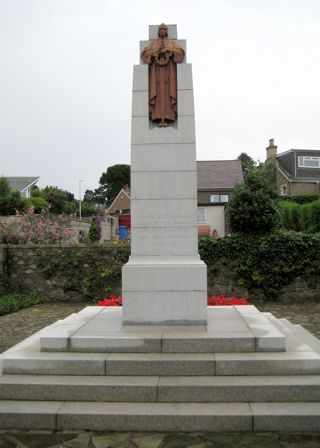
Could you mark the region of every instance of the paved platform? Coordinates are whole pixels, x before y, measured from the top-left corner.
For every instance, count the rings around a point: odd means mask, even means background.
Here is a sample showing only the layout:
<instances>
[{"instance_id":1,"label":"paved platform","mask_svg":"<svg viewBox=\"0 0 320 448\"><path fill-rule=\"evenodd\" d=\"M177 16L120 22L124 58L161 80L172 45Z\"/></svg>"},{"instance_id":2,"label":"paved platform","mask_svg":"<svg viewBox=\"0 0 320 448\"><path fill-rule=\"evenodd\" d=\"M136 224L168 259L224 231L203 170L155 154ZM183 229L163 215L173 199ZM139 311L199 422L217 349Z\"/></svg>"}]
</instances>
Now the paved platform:
<instances>
[{"instance_id":1,"label":"paved platform","mask_svg":"<svg viewBox=\"0 0 320 448\"><path fill-rule=\"evenodd\" d=\"M122 309L118 307L95 307L87 307L82 311L54 324L40 337L41 351L46 352L103 352L180 353L204 353L213 352L217 353L236 352L270 352L285 351L285 337L273 323L253 306L230 306L208 307L208 324L196 326L157 326L122 326Z\"/></svg>"},{"instance_id":2,"label":"paved platform","mask_svg":"<svg viewBox=\"0 0 320 448\"><path fill-rule=\"evenodd\" d=\"M55 430L74 429L127 431L320 431L320 341L300 326L294 325L284 319L276 319L271 313L261 313L253 306L208 308L208 325L197 328L184 326L174 327L122 327L121 309L89 307L41 330L1 355L0 400L0 428L50 429Z\"/></svg>"}]
</instances>

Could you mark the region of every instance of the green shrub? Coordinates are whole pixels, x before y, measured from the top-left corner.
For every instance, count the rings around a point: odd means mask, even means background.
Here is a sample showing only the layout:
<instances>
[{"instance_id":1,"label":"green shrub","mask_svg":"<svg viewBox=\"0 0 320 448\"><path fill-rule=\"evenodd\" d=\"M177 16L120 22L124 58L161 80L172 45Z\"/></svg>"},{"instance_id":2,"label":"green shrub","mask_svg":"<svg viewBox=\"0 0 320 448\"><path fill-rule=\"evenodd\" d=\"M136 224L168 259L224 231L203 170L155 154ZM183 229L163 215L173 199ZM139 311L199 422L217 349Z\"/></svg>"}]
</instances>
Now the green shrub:
<instances>
[{"instance_id":1,"label":"green shrub","mask_svg":"<svg viewBox=\"0 0 320 448\"><path fill-rule=\"evenodd\" d=\"M48 210L48 202L44 199L40 197L36 197L32 196L31 197L22 199L24 205L22 209L23 212L26 213L33 207L34 211L35 214L39 214L44 210Z\"/></svg>"},{"instance_id":2,"label":"green shrub","mask_svg":"<svg viewBox=\"0 0 320 448\"><path fill-rule=\"evenodd\" d=\"M24 308L27 308L33 305L41 303L40 299L34 294L7 293L0 293L0 315L4 315L9 314Z\"/></svg>"},{"instance_id":3,"label":"green shrub","mask_svg":"<svg viewBox=\"0 0 320 448\"><path fill-rule=\"evenodd\" d=\"M279 213L275 201L276 194L266 183L262 175L257 171L253 170L247 173L245 183L237 186L233 195L228 205L228 211L232 232L239 232L244 234L261 233L266 233L271 231L278 226L279 220Z\"/></svg>"},{"instance_id":4,"label":"green shrub","mask_svg":"<svg viewBox=\"0 0 320 448\"><path fill-rule=\"evenodd\" d=\"M280 198L283 202L284 201L294 202L302 205L308 203L313 202L319 199L319 195L295 195L293 196L280 196Z\"/></svg>"},{"instance_id":5,"label":"green shrub","mask_svg":"<svg viewBox=\"0 0 320 448\"><path fill-rule=\"evenodd\" d=\"M311 214L312 208L312 203L305 203L300 206L299 213L299 226L300 230L304 231L308 231L307 232L312 230Z\"/></svg>"},{"instance_id":6,"label":"green shrub","mask_svg":"<svg viewBox=\"0 0 320 448\"><path fill-rule=\"evenodd\" d=\"M216 240L209 238L200 238L199 243L199 252L202 259L208 266L210 270L214 267L226 266L232 277L240 286L244 286L249 290L260 289L267 299L275 299L280 293L282 288L289 284L297 277L307 277L314 274L320 275L320 237L293 232L277 231L266 235L246 235L236 234Z\"/></svg>"},{"instance_id":7,"label":"green shrub","mask_svg":"<svg viewBox=\"0 0 320 448\"><path fill-rule=\"evenodd\" d=\"M310 211L310 226L312 231L315 232L320 232L320 200L316 201L315 201L311 204Z\"/></svg>"}]
</instances>

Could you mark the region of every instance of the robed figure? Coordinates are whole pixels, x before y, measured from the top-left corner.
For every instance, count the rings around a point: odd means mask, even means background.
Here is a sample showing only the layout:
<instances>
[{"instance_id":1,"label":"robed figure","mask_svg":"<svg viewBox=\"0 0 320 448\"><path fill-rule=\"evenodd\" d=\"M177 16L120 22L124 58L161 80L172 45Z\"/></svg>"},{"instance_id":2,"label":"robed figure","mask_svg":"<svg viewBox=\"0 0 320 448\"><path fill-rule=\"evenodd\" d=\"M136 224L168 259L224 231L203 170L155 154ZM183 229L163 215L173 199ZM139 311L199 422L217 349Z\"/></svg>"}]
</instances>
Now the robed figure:
<instances>
[{"instance_id":1,"label":"robed figure","mask_svg":"<svg viewBox=\"0 0 320 448\"><path fill-rule=\"evenodd\" d=\"M158 30L159 39L151 42L148 46L143 49L141 56L144 62L149 65L149 114L150 120L158 122L158 127L166 127L168 123L176 120L177 116L177 73L176 64L183 62L184 56L184 50L178 45L176 41L168 39L168 27L164 24L160 24Z\"/></svg>"}]
</instances>

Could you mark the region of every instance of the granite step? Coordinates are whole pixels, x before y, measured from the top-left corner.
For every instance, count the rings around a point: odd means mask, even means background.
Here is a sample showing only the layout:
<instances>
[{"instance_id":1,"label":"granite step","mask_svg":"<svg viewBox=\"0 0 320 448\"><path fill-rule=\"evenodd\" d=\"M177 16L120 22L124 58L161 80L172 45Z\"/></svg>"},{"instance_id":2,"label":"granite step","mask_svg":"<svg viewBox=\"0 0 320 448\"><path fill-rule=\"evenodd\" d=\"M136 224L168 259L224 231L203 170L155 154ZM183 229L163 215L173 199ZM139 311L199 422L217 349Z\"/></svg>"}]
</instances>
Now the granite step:
<instances>
[{"instance_id":1,"label":"granite step","mask_svg":"<svg viewBox=\"0 0 320 448\"><path fill-rule=\"evenodd\" d=\"M100 310L94 309L100 307L87 307L79 313L55 323L40 334L41 352L80 352L109 353L116 352L149 353L162 352L166 353L249 352L262 352L285 351L285 337L278 329L253 306L222 306L218 307L208 307L208 324L192 326L184 325L173 326L167 325L145 326L123 325L122 308L110 307Z\"/></svg>"},{"instance_id":2,"label":"granite step","mask_svg":"<svg viewBox=\"0 0 320 448\"><path fill-rule=\"evenodd\" d=\"M91 375L126 376L179 376L183 375L198 376L208 375L227 376L276 375L320 375L320 354L308 346L304 346L305 350L269 353L172 353L114 353L106 354L80 353L51 353L10 351L2 355L2 370L3 374Z\"/></svg>"},{"instance_id":3,"label":"granite step","mask_svg":"<svg viewBox=\"0 0 320 448\"><path fill-rule=\"evenodd\" d=\"M0 378L0 400L61 401L122 402L197 402L201 403L212 402L275 402L320 401L320 376L307 375L293 376L223 376L219 377L211 376L194 377L182 376L178 377L138 376L107 376L103 377L40 375L5 375Z\"/></svg>"},{"instance_id":4,"label":"granite step","mask_svg":"<svg viewBox=\"0 0 320 448\"><path fill-rule=\"evenodd\" d=\"M104 431L174 431L209 431L213 432L240 431L283 431L320 432L320 405L316 403L305 402L295 403L267 403L263 402L251 403L134 403L77 402L16 401L1 401L0 406L0 428L33 429L74 429Z\"/></svg>"}]
</instances>

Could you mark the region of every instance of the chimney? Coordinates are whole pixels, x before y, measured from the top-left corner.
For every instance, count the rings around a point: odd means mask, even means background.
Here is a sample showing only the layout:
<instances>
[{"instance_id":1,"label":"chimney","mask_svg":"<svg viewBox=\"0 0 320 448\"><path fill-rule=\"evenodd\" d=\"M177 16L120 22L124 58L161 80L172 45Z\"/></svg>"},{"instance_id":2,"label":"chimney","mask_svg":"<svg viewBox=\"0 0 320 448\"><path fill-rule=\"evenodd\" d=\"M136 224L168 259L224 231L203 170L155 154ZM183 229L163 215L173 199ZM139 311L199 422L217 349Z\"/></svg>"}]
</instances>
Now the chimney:
<instances>
[{"instance_id":1,"label":"chimney","mask_svg":"<svg viewBox=\"0 0 320 448\"><path fill-rule=\"evenodd\" d=\"M277 155L277 147L274 143L274 139L273 138L269 140L269 145L266 149L266 160L275 159Z\"/></svg>"}]
</instances>

